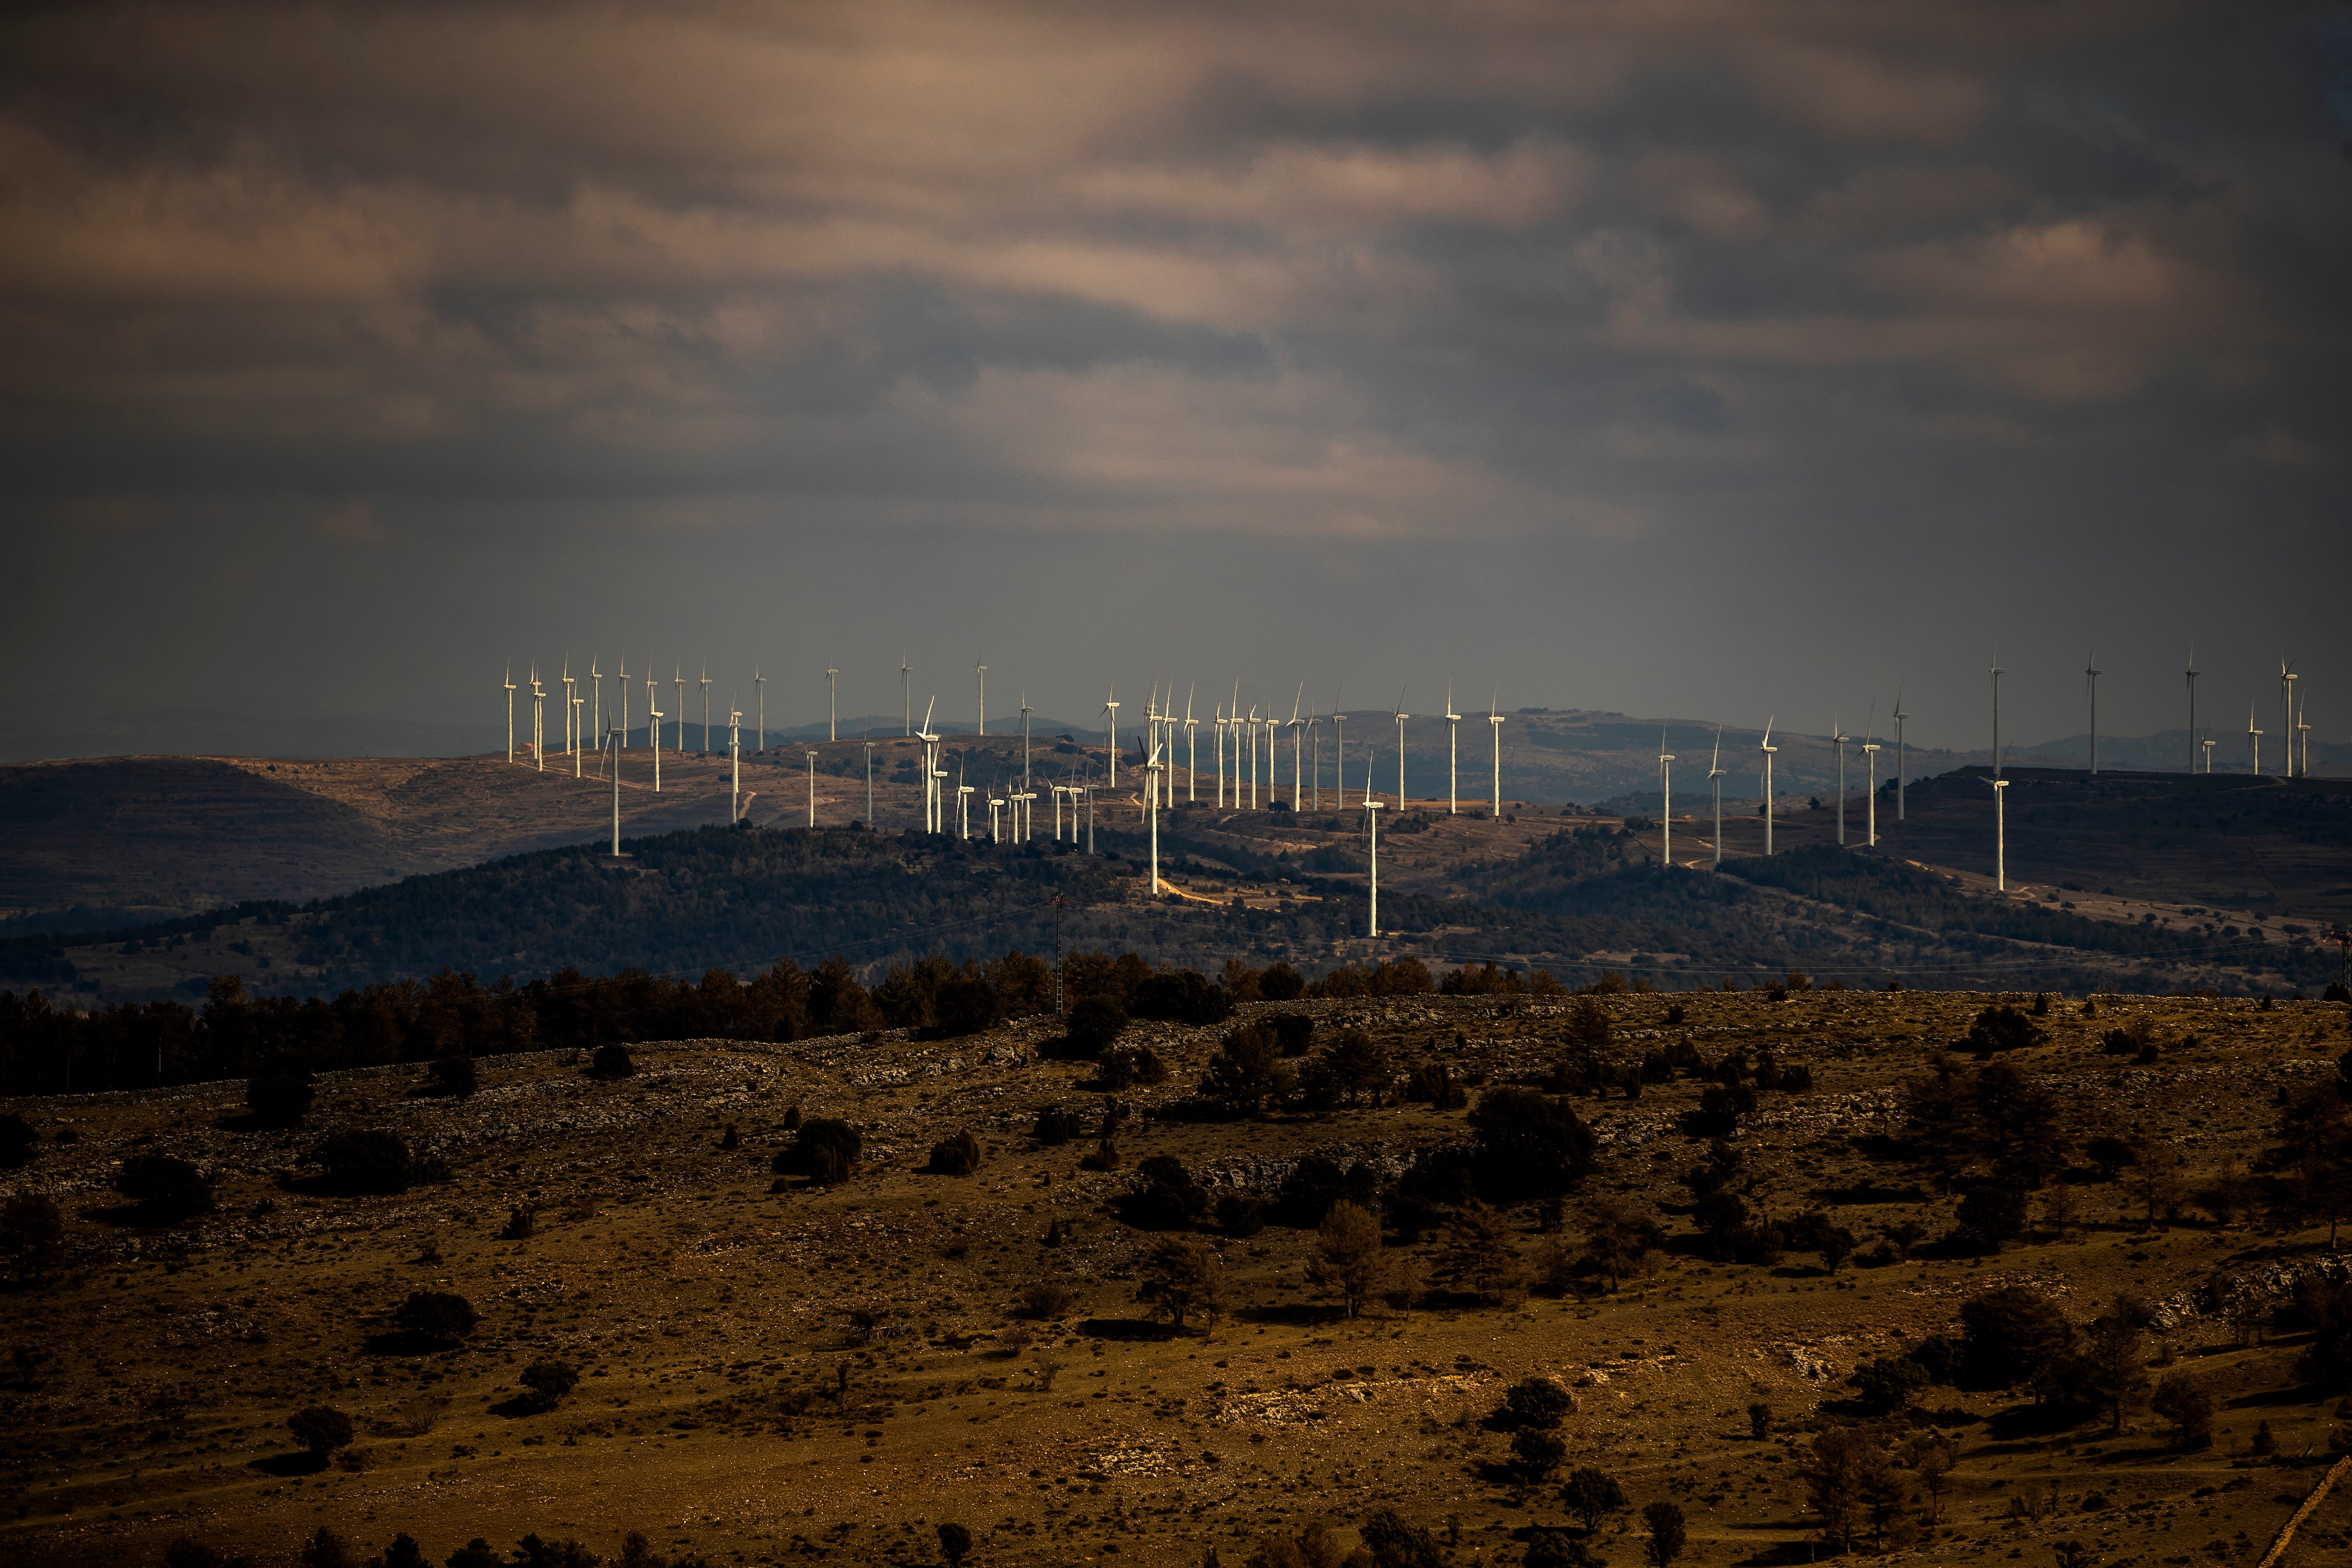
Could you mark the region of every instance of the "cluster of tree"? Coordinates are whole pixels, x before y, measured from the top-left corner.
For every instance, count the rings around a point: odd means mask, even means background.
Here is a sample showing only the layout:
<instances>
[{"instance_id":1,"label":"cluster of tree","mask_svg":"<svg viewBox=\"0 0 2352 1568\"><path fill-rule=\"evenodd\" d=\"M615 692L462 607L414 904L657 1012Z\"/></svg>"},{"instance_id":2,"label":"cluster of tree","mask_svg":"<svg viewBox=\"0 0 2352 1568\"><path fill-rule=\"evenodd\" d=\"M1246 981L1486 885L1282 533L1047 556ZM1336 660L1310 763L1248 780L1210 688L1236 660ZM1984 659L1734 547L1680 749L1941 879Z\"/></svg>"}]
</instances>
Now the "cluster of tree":
<instances>
[{"instance_id":1,"label":"cluster of tree","mask_svg":"<svg viewBox=\"0 0 2352 1568\"><path fill-rule=\"evenodd\" d=\"M1381 1510L1362 1519L1354 1528L1360 1544L1347 1549L1339 1533L1320 1521L1296 1536L1281 1531L1259 1536L1244 1568L1444 1568L1460 1542L1458 1524L1449 1528L1445 1541L1426 1527L1413 1525L1393 1510ZM1578 1470L1563 1489L1563 1501L1570 1513L1585 1521L1582 1537L1562 1531L1539 1529L1531 1532L1524 1561L1528 1568L1597 1568L1601 1562L1587 1543L1601 1521L1629 1507L1616 1483L1598 1470ZM1687 1544L1687 1525L1680 1506L1661 1500L1643 1510L1643 1561L1652 1568L1668 1568L1683 1555ZM1579 1486L1590 1478L1601 1489L1587 1496Z\"/></svg>"},{"instance_id":2,"label":"cluster of tree","mask_svg":"<svg viewBox=\"0 0 2352 1568\"><path fill-rule=\"evenodd\" d=\"M656 1551L643 1531L631 1531L624 1536L614 1555L606 1557L575 1539L527 1534L508 1552L478 1535L437 1561L439 1568L711 1568L708 1559L697 1553L672 1557ZM436 1561L409 1531L397 1531L386 1547L370 1554L331 1527L321 1525L300 1542L292 1559L299 1568L436 1568ZM256 1560L236 1548L217 1546L194 1536L182 1536L166 1547L162 1555L163 1568L256 1568ZM968 1531L961 1536L961 1550L947 1552L950 1565L960 1562L970 1544ZM948 1530L961 1527L941 1526L943 1550Z\"/></svg>"}]
</instances>

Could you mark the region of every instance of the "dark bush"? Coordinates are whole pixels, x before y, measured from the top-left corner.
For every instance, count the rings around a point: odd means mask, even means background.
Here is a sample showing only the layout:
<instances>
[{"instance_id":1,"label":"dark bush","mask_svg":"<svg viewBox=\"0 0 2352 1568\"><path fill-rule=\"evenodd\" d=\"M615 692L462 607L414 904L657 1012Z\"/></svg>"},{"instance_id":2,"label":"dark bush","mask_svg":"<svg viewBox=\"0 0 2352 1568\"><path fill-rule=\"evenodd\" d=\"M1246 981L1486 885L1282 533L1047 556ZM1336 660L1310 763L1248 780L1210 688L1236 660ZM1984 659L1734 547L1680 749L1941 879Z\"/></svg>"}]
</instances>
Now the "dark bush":
<instances>
[{"instance_id":1,"label":"dark bush","mask_svg":"<svg viewBox=\"0 0 2352 1568\"><path fill-rule=\"evenodd\" d=\"M1495 1203L1559 1196L1583 1177L1592 1167L1594 1142L1590 1131L1565 1100L1520 1088L1501 1088L1485 1093L1468 1118L1477 1133L1476 1178L1480 1193Z\"/></svg>"},{"instance_id":2,"label":"dark bush","mask_svg":"<svg viewBox=\"0 0 2352 1568\"><path fill-rule=\"evenodd\" d=\"M1965 1387L2002 1388L2035 1383L2073 1344L2074 1331L2057 1305L2032 1287L2005 1286L1964 1301L1959 1312L1964 1332L1960 1349L1960 1374Z\"/></svg>"},{"instance_id":3,"label":"dark bush","mask_svg":"<svg viewBox=\"0 0 2352 1568\"><path fill-rule=\"evenodd\" d=\"M2123 1168L2137 1163L2138 1151L2130 1142L2110 1135L2102 1135L2089 1140L2084 1146L2084 1152L2097 1169L2103 1180L2115 1181Z\"/></svg>"},{"instance_id":4,"label":"dark bush","mask_svg":"<svg viewBox=\"0 0 2352 1568\"><path fill-rule=\"evenodd\" d=\"M1285 1058L1296 1058L1305 1055L1309 1049L1316 1025L1316 1018L1310 1014L1285 1014L1270 1016L1260 1021L1273 1035L1278 1050Z\"/></svg>"},{"instance_id":5,"label":"dark bush","mask_svg":"<svg viewBox=\"0 0 2352 1568\"><path fill-rule=\"evenodd\" d=\"M212 1181L189 1162L171 1156L147 1154L124 1159L114 1178L114 1188L136 1205L141 1218L150 1224L172 1224L214 1209L215 1200Z\"/></svg>"},{"instance_id":6,"label":"dark bush","mask_svg":"<svg viewBox=\"0 0 2352 1568\"><path fill-rule=\"evenodd\" d=\"M1036 1142L1046 1146L1061 1146L1083 1135L1085 1130L1083 1120L1076 1111L1057 1107L1047 1107L1038 1112L1032 1135Z\"/></svg>"},{"instance_id":7,"label":"dark bush","mask_svg":"<svg viewBox=\"0 0 2352 1568\"><path fill-rule=\"evenodd\" d=\"M1846 1380L1847 1384L1856 1389L1859 1401L1874 1415L1892 1415L1907 1408L1914 1395L1929 1383L1928 1373L1913 1359L1881 1357L1860 1366Z\"/></svg>"},{"instance_id":8,"label":"dark bush","mask_svg":"<svg viewBox=\"0 0 2352 1568\"><path fill-rule=\"evenodd\" d=\"M420 1183L446 1178L446 1167L436 1157L415 1155L402 1137L387 1130L373 1129L338 1132L322 1141L311 1152L311 1160L322 1168L324 1184L330 1190L347 1195L401 1193Z\"/></svg>"},{"instance_id":9,"label":"dark bush","mask_svg":"<svg viewBox=\"0 0 2352 1568\"><path fill-rule=\"evenodd\" d=\"M282 1053L275 1055L247 1080L247 1102L256 1120L266 1126L284 1127L298 1124L312 1102L316 1092L313 1073L289 1056Z\"/></svg>"},{"instance_id":10,"label":"dark bush","mask_svg":"<svg viewBox=\"0 0 2352 1568\"><path fill-rule=\"evenodd\" d=\"M593 1055L589 1070L590 1076L605 1079L616 1079L633 1075L635 1069L632 1057L625 1045L615 1041L600 1045Z\"/></svg>"},{"instance_id":11,"label":"dark bush","mask_svg":"<svg viewBox=\"0 0 2352 1568\"><path fill-rule=\"evenodd\" d=\"M1371 1554L1376 1568L1444 1568L1445 1556L1428 1529L1408 1525L1394 1510L1382 1510L1365 1518L1357 1528L1364 1549Z\"/></svg>"},{"instance_id":12,"label":"dark bush","mask_svg":"<svg viewBox=\"0 0 2352 1568\"><path fill-rule=\"evenodd\" d=\"M1307 1154L1295 1161L1276 1194L1271 1211L1274 1222L1287 1227L1310 1229L1319 1226L1336 1204L1346 1200L1374 1213L1381 1207L1381 1180L1370 1166L1362 1162L1345 1171L1335 1162L1319 1154Z\"/></svg>"},{"instance_id":13,"label":"dark bush","mask_svg":"<svg viewBox=\"0 0 2352 1568\"><path fill-rule=\"evenodd\" d=\"M961 1176L974 1173L982 1163L982 1149L977 1139L968 1131L960 1131L932 1146L927 1169L934 1173Z\"/></svg>"},{"instance_id":14,"label":"dark bush","mask_svg":"<svg viewBox=\"0 0 2352 1568\"><path fill-rule=\"evenodd\" d=\"M1002 1000L996 989L982 977L960 972L943 981L933 994L932 1006L936 1033L942 1037L957 1037L980 1033L996 1026L1003 1018Z\"/></svg>"},{"instance_id":15,"label":"dark bush","mask_svg":"<svg viewBox=\"0 0 2352 1568\"><path fill-rule=\"evenodd\" d=\"M1260 973L1257 979L1257 988L1261 999L1269 1002L1285 1002L1296 1000L1305 993L1306 982L1297 970L1287 963L1278 962Z\"/></svg>"},{"instance_id":16,"label":"dark bush","mask_svg":"<svg viewBox=\"0 0 2352 1568\"><path fill-rule=\"evenodd\" d=\"M335 1449L349 1446L354 1436L352 1423L347 1415L328 1406L317 1405L303 1409L289 1418L286 1425L296 1439L312 1453L322 1458Z\"/></svg>"},{"instance_id":17,"label":"dark bush","mask_svg":"<svg viewBox=\"0 0 2352 1568\"><path fill-rule=\"evenodd\" d=\"M65 1229L62 1211L53 1198L39 1194L18 1193L0 1203L0 1253L9 1257L16 1278L21 1281L40 1275L62 1255Z\"/></svg>"},{"instance_id":18,"label":"dark bush","mask_svg":"<svg viewBox=\"0 0 2352 1568\"><path fill-rule=\"evenodd\" d=\"M1542 1484L1555 1472L1567 1457L1567 1445L1555 1432L1538 1427L1522 1427L1514 1434L1511 1443L1515 1468L1522 1480L1529 1484Z\"/></svg>"},{"instance_id":19,"label":"dark bush","mask_svg":"<svg viewBox=\"0 0 2352 1568\"><path fill-rule=\"evenodd\" d=\"M839 1184L854 1176L862 1153L862 1137L845 1121L812 1117L802 1123L793 1144L773 1156L772 1173L779 1175L802 1175L819 1186Z\"/></svg>"},{"instance_id":20,"label":"dark bush","mask_svg":"<svg viewBox=\"0 0 2352 1568\"><path fill-rule=\"evenodd\" d=\"M1529 1427L1549 1429L1559 1427L1576 1409L1575 1400L1567 1389L1551 1377L1531 1376L1516 1382L1507 1389L1492 1418L1496 1425L1512 1429Z\"/></svg>"},{"instance_id":21,"label":"dark bush","mask_svg":"<svg viewBox=\"0 0 2352 1568\"><path fill-rule=\"evenodd\" d=\"M2015 1187L1998 1184L1979 1184L1969 1188L1957 1207L1960 1239L1981 1251L1996 1252L2024 1231L2028 1216L2026 1193Z\"/></svg>"},{"instance_id":22,"label":"dark bush","mask_svg":"<svg viewBox=\"0 0 2352 1568\"><path fill-rule=\"evenodd\" d=\"M936 1533L940 1542L941 1554L950 1568L958 1568L971 1549L971 1536L968 1528L957 1523L946 1522L936 1526Z\"/></svg>"},{"instance_id":23,"label":"dark bush","mask_svg":"<svg viewBox=\"0 0 2352 1568\"><path fill-rule=\"evenodd\" d=\"M2028 1014L2003 1004L1981 1010L1962 1044L1980 1055L2026 1048L2042 1044L2046 1037Z\"/></svg>"},{"instance_id":24,"label":"dark bush","mask_svg":"<svg viewBox=\"0 0 2352 1568\"><path fill-rule=\"evenodd\" d=\"M163 1552L163 1568L252 1568L251 1560L243 1554L224 1552L193 1537L184 1536L176 1539L166 1546Z\"/></svg>"},{"instance_id":25,"label":"dark bush","mask_svg":"<svg viewBox=\"0 0 2352 1568\"><path fill-rule=\"evenodd\" d=\"M1201 1079L1201 1094L1235 1112L1253 1112L1269 1099L1279 1100L1289 1092L1293 1079L1292 1071L1276 1052L1271 1032L1255 1024L1247 1024L1225 1036Z\"/></svg>"},{"instance_id":26,"label":"dark bush","mask_svg":"<svg viewBox=\"0 0 2352 1568\"><path fill-rule=\"evenodd\" d=\"M478 1073L473 1058L459 1050L436 1058L430 1069L431 1079L438 1092L458 1098L470 1097L478 1088Z\"/></svg>"},{"instance_id":27,"label":"dark bush","mask_svg":"<svg viewBox=\"0 0 2352 1568\"><path fill-rule=\"evenodd\" d=\"M1064 1282L1050 1279L1035 1281L1023 1288L1018 1296L1018 1315L1042 1321L1056 1320L1066 1315L1077 1301L1076 1292Z\"/></svg>"},{"instance_id":28,"label":"dark bush","mask_svg":"<svg viewBox=\"0 0 2352 1568\"><path fill-rule=\"evenodd\" d=\"M1208 1208L1207 1194L1176 1157L1160 1154L1144 1160L1139 1169L1139 1184L1118 1200L1124 1216L1129 1223L1142 1228L1166 1230L1189 1228Z\"/></svg>"},{"instance_id":29,"label":"dark bush","mask_svg":"<svg viewBox=\"0 0 2352 1568\"><path fill-rule=\"evenodd\" d=\"M578 1370L564 1361L549 1359L534 1362L520 1374L518 1382L530 1392L535 1407L543 1411L553 1411L572 1392L579 1380Z\"/></svg>"},{"instance_id":30,"label":"dark bush","mask_svg":"<svg viewBox=\"0 0 2352 1568\"><path fill-rule=\"evenodd\" d=\"M1234 1003L1230 993L1194 970L1182 969L1154 973L1133 987L1128 999L1127 1011L1135 1017L1202 1026L1222 1023L1231 1013Z\"/></svg>"},{"instance_id":31,"label":"dark bush","mask_svg":"<svg viewBox=\"0 0 2352 1568\"><path fill-rule=\"evenodd\" d=\"M19 1168L28 1163L37 1144L37 1132L21 1115L12 1112L0 1115L0 1168Z\"/></svg>"},{"instance_id":32,"label":"dark bush","mask_svg":"<svg viewBox=\"0 0 2352 1568\"><path fill-rule=\"evenodd\" d=\"M1449 1068L1441 1064L1423 1063L1409 1076L1403 1093L1406 1100L1430 1104L1434 1110L1457 1109L1466 1103L1466 1092L1454 1079Z\"/></svg>"},{"instance_id":33,"label":"dark bush","mask_svg":"<svg viewBox=\"0 0 2352 1568\"><path fill-rule=\"evenodd\" d=\"M1215 1223L1225 1234L1235 1238L1246 1238L1259 1234L1265 1228L1265 1204L1257 1198L1247 1194L1227 1194L1218 1198L1214 1210Z\"/></svg>"},{"instance_id":34,"label":"dark bush","mask_svg":"<svg viewBox=\"0 0 2352 1568\"><path fill-rule=\"evenodd\" d=\"M1148 1046L1118 1047L1101 1053L1095 1086L1107 1092L1117 1092L1138 1085L1151 1086L1166 1082L1168 1071L1164 1062Z\"/></svg>"},{"instance_id":35,"label":"dark bush","mask_svg":"<svg viewBox=\"0 0 2352 1568\"><path fill-rule=\"evenodd\" d=\"M1118 1000L1105 995L1091 995L1081 999L1070 1008L1065 1028L1066 1049L1068 1055L1082 1059L1094 1059L1114 1044L1129 1024L1129 1015Z\"/></svg>"},{"instance_id":36,"label":"dark bush","mask_svg":"<svg viewBox=\"0 0 2352 1568\"><path fill-rule=\"evenodd\" d=\"M447 1345L464 1338L473 1331L478 1321L475 1310L466 1298L453 1293L418 1290L411 1293L391 1314L395 1331L423 1341Z\"/></svg>"}]
</instances>

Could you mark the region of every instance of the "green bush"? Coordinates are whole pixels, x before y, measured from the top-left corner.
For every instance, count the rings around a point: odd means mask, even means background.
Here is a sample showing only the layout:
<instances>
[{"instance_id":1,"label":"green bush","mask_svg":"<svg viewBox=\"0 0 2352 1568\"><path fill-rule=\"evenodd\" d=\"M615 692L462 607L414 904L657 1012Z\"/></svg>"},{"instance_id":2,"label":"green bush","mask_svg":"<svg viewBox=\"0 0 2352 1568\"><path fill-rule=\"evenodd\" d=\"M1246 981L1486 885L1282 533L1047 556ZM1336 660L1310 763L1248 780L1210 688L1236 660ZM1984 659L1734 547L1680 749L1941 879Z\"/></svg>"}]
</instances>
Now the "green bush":
<instances>
[{"instance_id":1,"label":"green bush","mask_svg":"<svg viewBox=\"0 0 2352 1568\"><path fill-rule=\"evenodd\" d=\"M530 1363L519 1376L518 1382L529 1391L537 1408L545 1411L554 1410L572 1392L579 1379L578 1370L570 1363L560 1360L547 1359Z\"/></svg>"},{"instance_id":2,"label":"green bush","mask_svg":"<svg viewBox=\"0 0 2352 1568\"><path fill-rule=\"evenodd\" d=\"M412 1292L391 1314L395 1331L424 1341L444 1344L452 1343L470 1334L478 1325L478 1315L467 1299L455 1293L420 1290Z\"/></svg>"}]
</instances>

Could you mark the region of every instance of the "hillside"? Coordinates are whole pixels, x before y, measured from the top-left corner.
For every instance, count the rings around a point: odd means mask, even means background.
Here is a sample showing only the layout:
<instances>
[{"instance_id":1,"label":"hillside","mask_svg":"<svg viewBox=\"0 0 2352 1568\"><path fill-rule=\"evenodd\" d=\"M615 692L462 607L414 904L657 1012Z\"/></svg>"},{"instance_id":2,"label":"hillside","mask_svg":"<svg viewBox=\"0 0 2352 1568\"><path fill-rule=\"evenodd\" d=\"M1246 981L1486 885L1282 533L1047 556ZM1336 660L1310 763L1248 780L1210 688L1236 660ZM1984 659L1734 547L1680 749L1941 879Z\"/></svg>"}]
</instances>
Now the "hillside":
<instances>
[{"instance_id":1,"label":"hillside","mask_svg":"<svg viewBox=\"0 0 2352 1568\"><path fill-rule=\"evenodd\" d=\"M2326 1222L2264 1156L2294 1118L2342 1103L2343 1008L2128 998L2034 1018L2042 1037L1937 1078L1937 1052L1966 1036L1989 997L1813 992L1600 997L1601 1029L1563 1002L1417 996L1244 1008L1313 1016L1301 1068L1351 1061L1347 1098L1313 1100L1194 1097L1225 1030L1132 1026L1169 1077L1105 1096L1094 1064L1046 1058L1044 1019L940 1042L887 1035L768 1045L692 1039L637 1047L635 1076L600 1080L562 1052L488 1060L469 1099L434 1095L416 1067L330 1076L300 1128L254 1130L238 1084L7 1103L38 1138L17 1187L63 1210L62 1244L10 1298L15 1374L0 1449L0 1558L27 1566L153 1564L175 1538L282 1563L324 1526L362 1555L411 1533L436 1563L467 1542L572 1541L612 1562L633 1530L661 1555L748 1563L939 1562L936 1526L962 1525L985 1565L1244 1563L1266 1538L1325 1529L1465 1568L1589 1542L1611 1563L1636 1561L1654 1503L1680 1510L1686 1568L1804 1562L1849 1542L1921 1561L2050 1560L2066 1541L2111 1563L2254 1563L2347 1442L2349 1300ZM345 1196L314 1160L324 1134L387 1129L425 1162L405 1190ZM134 1155L189 1160L215 1184L217 1208L168 1223L108 1191ZM863 1143L855 1173L832 1187L772 1175L824 1117L846 1121ZM2336 1506L2315 1512L2278 1568L2317 1568L2352 1549ZM1531 1123L1500 1119L1510 1084L1622 1082L1639 1068L1640 1093L1573 1087ZM394 1311L415 1291L461 1297L478 1321L436 1339ZM1514 1428L1503 1395L1530 1376L1554 1384L1549 1440ZM350 1421L314 1458L286 1426L310 1405ZM930 1171L932 1144L970 1131L982 1161L971 1175ZM1563 1504L1561 1481L1587 1470L1609 1484L1588 1524ZM578 1378L551 1403L520 1381L548 1363ZM1373 1251L1344 1215L1318 1233L1340 1198L1370 1205ZM1067 1110L1085 1135L1035 1137L1045 1110ZM2115 1027L2153 1043L2140 1061L2104 1048ZM1098 1126L1115 1132L1114 1168L1088 1169ZM1431 1082L1464 1087L1466 1109L1427 1100Z\"/></svg>"}]
</instances>

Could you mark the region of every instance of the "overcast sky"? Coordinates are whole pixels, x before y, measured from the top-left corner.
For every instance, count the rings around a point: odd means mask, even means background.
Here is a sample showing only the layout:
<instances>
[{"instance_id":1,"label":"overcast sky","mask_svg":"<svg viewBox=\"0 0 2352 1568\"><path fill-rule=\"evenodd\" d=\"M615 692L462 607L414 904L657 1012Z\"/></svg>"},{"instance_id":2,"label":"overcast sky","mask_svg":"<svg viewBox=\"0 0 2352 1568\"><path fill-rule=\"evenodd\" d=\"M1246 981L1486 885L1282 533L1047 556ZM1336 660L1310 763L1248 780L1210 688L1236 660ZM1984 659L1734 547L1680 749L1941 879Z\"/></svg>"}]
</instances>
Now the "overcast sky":
<instances>
[{"instance_id":1,"label":"overcast sky","mask_svg":"<svg viewBox=\"0 0 2352 1568\"><path fill-rule=\"evenodd\" d=\"M1687 0L1530 4L420 5L45 6L0 30L0 477L12 589L1 642L17 713L170 704L488 721L501 662L650 657L740 684L762 663L774 722L820 716L826 662L842 667L844 712L898 710L901 650L958 714L985 658L994 712L1018 698L1076 720L1166 678L1286 704L1297 686L1364 708L1487 700L1824 730L1905 690L1917 740L1979 746L1996 646L2014 739L2081 731L2084 660L2096 644L2104 729L2177 727L2192 637L2207 717L2240 745L2250 698L2274 731L2277 660L2296 658L2326 740L2352 731L2344 595L2352 310L2352 26L2342 5Z\"/></svg>"}]
</instances>

